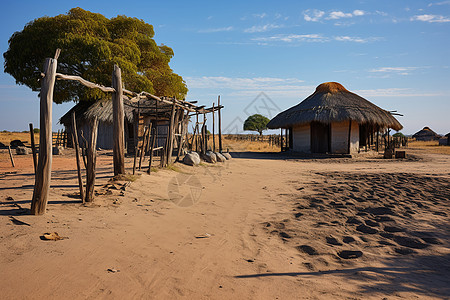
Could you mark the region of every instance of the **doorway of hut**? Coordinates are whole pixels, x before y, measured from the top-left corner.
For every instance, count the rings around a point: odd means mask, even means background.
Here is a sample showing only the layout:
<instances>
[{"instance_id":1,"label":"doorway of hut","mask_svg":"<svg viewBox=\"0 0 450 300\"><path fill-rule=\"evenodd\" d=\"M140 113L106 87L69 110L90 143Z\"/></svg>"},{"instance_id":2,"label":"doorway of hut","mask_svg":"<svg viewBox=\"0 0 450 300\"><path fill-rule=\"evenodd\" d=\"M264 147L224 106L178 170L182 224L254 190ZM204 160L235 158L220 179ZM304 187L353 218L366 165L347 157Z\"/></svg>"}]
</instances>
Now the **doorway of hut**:
<instances>
[{"instance_id":1,"label":"doorway of hut","mask_svg":"<svg viewBox=\"0 0 450 300\"><path fill-rule=\"evenodd\" d=\"M319 122L312 122L310 127L311 129L311 153L324 153L331 152L331 124L327 124Z\"/></svg>"}]
</instances>

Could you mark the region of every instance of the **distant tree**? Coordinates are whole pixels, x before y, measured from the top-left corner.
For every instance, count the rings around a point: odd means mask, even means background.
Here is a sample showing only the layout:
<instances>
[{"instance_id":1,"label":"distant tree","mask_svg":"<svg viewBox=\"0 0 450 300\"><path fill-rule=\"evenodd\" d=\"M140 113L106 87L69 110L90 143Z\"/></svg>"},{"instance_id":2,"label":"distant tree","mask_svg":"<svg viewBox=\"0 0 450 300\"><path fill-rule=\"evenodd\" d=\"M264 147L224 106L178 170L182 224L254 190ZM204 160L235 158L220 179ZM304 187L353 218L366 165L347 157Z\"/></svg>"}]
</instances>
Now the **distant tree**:
<instances>
[{"instance_id":1,"label":"distant tree","mask_svg":"<svg viewBox=\"0 0 450 300\"><path fill-rule=\"evenodd\" d=\"M244 130L253 131L257 131L261 136L263 131L267 129L267 125L270 120L266 117L262 115L258 114L253 114L255 115L250 116L245 120L243 128Z\"/></svg>"},{"instance_id":2,"label":"distant tree","mask_svg":"<svg viewBox=\"0 0 450 300\"><path fill-rule=\"evenodd\" d=\"M35 133L39 133L40 131L40 129L38 128L33 128L33 132Z\"/></svg>"},{"instance_id":3,"label":"distant tree","mask_svg":"<svg viewBox=\"0 0 450 300\"><path fill-rule=\"evenodd\" d=\"M17 84L23 84L29 87L34 91L40 91L40 83L38 82L45 58L53 57L56 49L61 48L61 54L58 60L58 72L67 74L80 76L90 81L107 86L111 86L111 76L114 64L118 64L122 71L122 79L126 88L133 91L146 91L161 96L176 97L183 100L188 90L182 76L176 75L168 65L175 52L169 47L164 45L158 46L153 39L154 33L153 26L139 19L123 16L119 16L109 19L100 14L94 13L78 8L73 8L67 14L63 14L53 17L42 17L28 23L22 31L16 32L9 38L9 48L4 54L4 71L14 77ZM75 82L69 81L59 81L55 86L54 102L59 103L69 101L104 99L105 94L97 89L88 89Z\"/></svg>"},{"instance_id":4,"label":"distant tree","mask_svg":"<svg viewBox=\"0 0 450 300\"><path fill-rule=\"evenodd\" d=\"M406 137L400 132L398 132L394 134L393 133L393 137Z\"/></svg>"}]
</instances>

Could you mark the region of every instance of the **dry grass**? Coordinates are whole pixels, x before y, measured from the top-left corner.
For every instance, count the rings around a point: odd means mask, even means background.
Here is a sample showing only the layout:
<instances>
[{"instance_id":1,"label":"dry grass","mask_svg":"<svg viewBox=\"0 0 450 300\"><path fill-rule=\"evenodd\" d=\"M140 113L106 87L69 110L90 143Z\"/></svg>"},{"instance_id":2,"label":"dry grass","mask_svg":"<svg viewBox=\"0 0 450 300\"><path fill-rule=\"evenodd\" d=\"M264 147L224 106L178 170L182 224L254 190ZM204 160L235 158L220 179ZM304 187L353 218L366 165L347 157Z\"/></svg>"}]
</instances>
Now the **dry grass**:
<instances>
[{"instance_id":1,"label":"dry grass","mask_svg":"<svg viewBox=\"0 0 450 300\"><path fill-rule=\"evenodd\" d=\"M430 153L441 154L445 154L450 155L450 146L439 146L439 142L437 141L412 141L408 143L408 148L425 150Z\"/></svg>"},{"instance_id":2,"label":"dry grass","mask_svg":"<svg viewBox=\"0 0 450 300\"><path fill-rule=\"evenodd\" d=\"M6 146L10 145L10 142L14 140L19 140L23 142L24 144L29 145L31 144L30 132L0 132L0 142L6 145ZM38 143L39 141L39 133L35 134L35 142Z\"/></svg>"},{"instance_id":3,"label":"dry grass","mask_svg":"<svg viewBox=\"0 0 450 300\"><path fill-rule=\"evenodd\" d=\"M237 151L241 151L264 152L278 152L280 151L280 147L276 146L272 146L267 142L255 141L235 140L223 139L223 150L225 151L229 150L230 152Z\"/></svg>"}]
</instances>

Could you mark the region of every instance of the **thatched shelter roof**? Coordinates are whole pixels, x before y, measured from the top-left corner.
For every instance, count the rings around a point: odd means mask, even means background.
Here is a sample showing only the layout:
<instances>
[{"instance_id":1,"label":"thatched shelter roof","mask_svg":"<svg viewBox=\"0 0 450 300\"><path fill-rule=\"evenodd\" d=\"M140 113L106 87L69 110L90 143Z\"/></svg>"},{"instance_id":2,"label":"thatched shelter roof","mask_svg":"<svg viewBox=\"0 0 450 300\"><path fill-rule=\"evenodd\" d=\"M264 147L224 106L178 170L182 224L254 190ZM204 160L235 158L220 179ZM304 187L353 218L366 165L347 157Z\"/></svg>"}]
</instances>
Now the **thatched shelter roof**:
<instances>
[{"instance_id":1,"label":"thatched shelter roof","mask_svg":"<svg viewBox=\"0 0 450 300\"><path fill-rule=\"evenodd\" d=\"M75 111L77 121L91 120L96 116L101 123L113 124L113 110L112 99L105 99L103 100L99 100L95 102L89 102L81 101L72 108L64 115L60 118L59 123L67 126L71 124L72 120L72 112ZM140 111L141 115L152 116L156 118L156 100L150 99L141 99L135 102L130 101L127 97L123 97L124 105L124 115L126 120L131 123L134 122L134 111ZM170 119L171 105L169 104L159 102L157 112L159 120Z\"/></svg>"},{"instance_id":2,"label":"thatched shelter roof","mask_svg":"<svg viewBox=\"0 0 450 300\"><path fill-rule=\"evenodd\" d=\"M340 84L336 82L327 82L319 85L314 93L297 105L286 110L280 113L276 116L268 123L267 127L271 129L282 128L287 128L299 124L305 124L315 121L325 123L337 122L351 120L361 124L368 124L385 128L391 128L400 131L403 127L393 116L390 112L384 110L358 95L347 90Z\"/></svg>"},{"instance_id":3,"label":"thatched shelter roof","mask_svg":"<svg viewBox=\"0 0 450 300\"><path fill-rule=\"evenodd\" d=\"M440 135L439 135L428 127L424 127L423 129L415 133L412 137L416 139L417 140L438 140L440 137Z\"/></svg>"}]
</instances>

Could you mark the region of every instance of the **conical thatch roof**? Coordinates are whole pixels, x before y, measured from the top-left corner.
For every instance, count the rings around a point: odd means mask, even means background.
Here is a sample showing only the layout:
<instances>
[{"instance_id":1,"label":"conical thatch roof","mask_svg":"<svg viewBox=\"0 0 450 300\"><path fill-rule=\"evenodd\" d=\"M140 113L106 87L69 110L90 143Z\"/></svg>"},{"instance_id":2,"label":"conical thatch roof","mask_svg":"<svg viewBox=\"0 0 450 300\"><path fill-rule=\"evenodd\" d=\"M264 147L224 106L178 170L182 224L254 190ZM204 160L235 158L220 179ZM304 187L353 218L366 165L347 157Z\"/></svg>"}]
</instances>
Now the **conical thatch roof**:
<instances>
[{"instance_id":1,"label":"conical thatch roof","mask_svg":"<svg viewBox=\"0 0 450 300\"><path fill-rule=\"evenodd\" d=\"M424 127L423 129L415 133L412 137L416 139L417 140L438 140L440 137L440 135L439 135L428 127Z\"/></svg>"},{"instance_id":2,"label":"conical thatch roof","mask_svg":"<svg viewBox=\"0 0 450 300\"><path fill-rule=\"evenodd\" d=\"M378 126L382 128L391 128L396 130L400 130L404 127L394 118L390 112L382 109L365 99L347 90L340 84L336 82L327 82L319 85L314 93L297 105L286 110L280 113L269 122L267 127L271 129L282 128L287 128L299 124L309 123L314 121L326 123L336 122L350 120L355 121L360 124L369 124Z\"/></svg>"}]
</instances>

